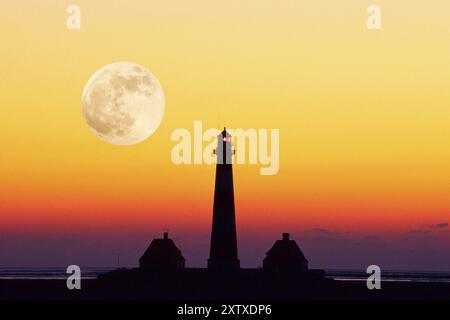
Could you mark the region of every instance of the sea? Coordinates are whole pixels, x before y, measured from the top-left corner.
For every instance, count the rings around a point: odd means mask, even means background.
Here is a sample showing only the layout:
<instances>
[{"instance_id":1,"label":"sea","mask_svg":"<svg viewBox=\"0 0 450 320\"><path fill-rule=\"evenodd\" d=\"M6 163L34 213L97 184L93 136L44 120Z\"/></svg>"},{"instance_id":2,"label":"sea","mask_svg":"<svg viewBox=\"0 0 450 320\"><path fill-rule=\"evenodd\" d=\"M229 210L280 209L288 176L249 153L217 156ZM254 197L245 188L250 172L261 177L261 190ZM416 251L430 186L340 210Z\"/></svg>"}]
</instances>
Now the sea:
<instances>
[{"instance_id":1,"label":"sea","mask_svg":"<svg viewBox=\"0 0 450 320\"><path fill-rule=\"evenodd\" d=\"M36 268L0 267L0 280L11 279L33 280L37 279L44 280L61 280L66 279L70 275L66 273L66 268L61 267L47 268ZM429 272L407 271L382 271L382 281L387 282L410 282L443 283L450 283L450 272ZM341 281L366 281L369 275L363 270L325 270L326 277ZM82 279L96 279L98 275L114 270L116 268L106 267L81 267L81 275Z\"/></svg>"}]
</instances>

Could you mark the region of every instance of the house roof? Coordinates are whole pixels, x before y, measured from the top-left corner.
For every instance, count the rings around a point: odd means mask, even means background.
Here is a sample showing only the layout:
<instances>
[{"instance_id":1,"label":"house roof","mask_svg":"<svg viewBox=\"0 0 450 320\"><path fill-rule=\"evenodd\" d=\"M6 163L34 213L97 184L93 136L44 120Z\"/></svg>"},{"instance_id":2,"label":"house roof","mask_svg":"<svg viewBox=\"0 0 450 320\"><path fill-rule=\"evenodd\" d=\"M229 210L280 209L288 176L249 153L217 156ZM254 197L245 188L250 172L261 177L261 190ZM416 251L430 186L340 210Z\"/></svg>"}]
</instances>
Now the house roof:
<instances>
[{"instance_id":1,"label":"house roof","mask_svg":"<svg viewBox=\"0 0 450 320\"><path fill-rule=\"evenodd\" d=\"M289 239L289 234L285 233L282 240L277 240L271 249L266 253L266 257L265 259L278 261L289 262L308 262L300 248L298 246L295 240Z\"/></svg>"},{"instance_id":2,"label":"house roof","mask_svg":"<svg viewBox=\"0 0 450 320\"><path fill-rule=\"evenodd\" d=\"M168 238L167 234L165 232L164 238L160 239L154 239L149 246L142 256L139 260L142 260L154 262L161 262L173 260L185 260L181 253L181 250L177 248L173 240Z\"/></svg>"}]
</instances>

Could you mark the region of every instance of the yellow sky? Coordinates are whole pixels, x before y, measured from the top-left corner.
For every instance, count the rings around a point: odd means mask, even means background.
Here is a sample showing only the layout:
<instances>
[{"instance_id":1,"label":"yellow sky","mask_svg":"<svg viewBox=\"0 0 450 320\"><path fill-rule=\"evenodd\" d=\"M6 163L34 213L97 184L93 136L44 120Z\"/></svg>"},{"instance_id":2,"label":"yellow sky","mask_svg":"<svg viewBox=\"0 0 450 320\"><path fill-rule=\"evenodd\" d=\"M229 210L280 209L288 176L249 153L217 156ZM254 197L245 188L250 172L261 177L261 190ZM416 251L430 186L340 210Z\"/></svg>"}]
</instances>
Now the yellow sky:
<instances>
[{"instance_id":1,"label":"yellow sky","mask_svg":"<svg viewBox=\"0 0 450 320\"><path fill-rule=\"evenodd\" d=\"M15 208L18 195L37 205L54 198L91 197L107 201L108 194L131 197L148 196L148 190L155 190L151 198L161 206L169 191L176 198L201 199L205 190L211 191L213 167L177 167L170 162L170 134L175 128L185 127L192 130L193 120L203 120L204 127L261 128L280 128L280 170L277 176L259 176L259 167L236 170L237 187L247 210L260 195L272 194L267 207L275 211L281 206L294 219L302 207L298 199L321 220L330 208L340 213L332 220L370 223L378 220L410 223L437 222L448 217L450 186L450 2L442 0L420 1L376 1L382 11L382 31L366 29L366 11L369 1L230 0L224 1L191 0L125 1L58 1L16 0L2 5L0 12L0 109L0 127L2 148L0 159L1 192L10 208ZM87 128L81 114L81 93L86 82L98 68L116 61L130 61L143 65L158 77L166 93L166 114L161 126L147 141L132 147L116 147L97 139ZM66 30L66 7L72 3L79 4L82 14L81 31ZM199 187L185 193L194 180ZM364 217L354 217L359 209Z\"/></svg>"}]
</instances>

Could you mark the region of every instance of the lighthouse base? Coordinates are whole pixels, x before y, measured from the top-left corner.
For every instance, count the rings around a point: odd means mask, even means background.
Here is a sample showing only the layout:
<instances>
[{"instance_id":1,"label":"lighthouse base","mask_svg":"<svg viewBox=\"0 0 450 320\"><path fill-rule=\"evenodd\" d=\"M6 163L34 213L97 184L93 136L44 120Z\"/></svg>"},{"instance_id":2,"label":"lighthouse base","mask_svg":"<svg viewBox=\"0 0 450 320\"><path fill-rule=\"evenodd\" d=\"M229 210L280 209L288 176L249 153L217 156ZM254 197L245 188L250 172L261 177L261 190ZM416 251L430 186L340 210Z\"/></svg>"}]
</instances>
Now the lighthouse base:
<instances>
[{"instance_id":1,"label":"lighthouse base","mask_svg":"<svg viewBox=\"0 0 450 320\"><path fill-rule=\"evenodd\" d=\"M239 270L240 268L240 262L238 259L234 260L228 260L212 259L208 259L208 269L214 271L232 271Z\"/></svg>"}]
</instances>

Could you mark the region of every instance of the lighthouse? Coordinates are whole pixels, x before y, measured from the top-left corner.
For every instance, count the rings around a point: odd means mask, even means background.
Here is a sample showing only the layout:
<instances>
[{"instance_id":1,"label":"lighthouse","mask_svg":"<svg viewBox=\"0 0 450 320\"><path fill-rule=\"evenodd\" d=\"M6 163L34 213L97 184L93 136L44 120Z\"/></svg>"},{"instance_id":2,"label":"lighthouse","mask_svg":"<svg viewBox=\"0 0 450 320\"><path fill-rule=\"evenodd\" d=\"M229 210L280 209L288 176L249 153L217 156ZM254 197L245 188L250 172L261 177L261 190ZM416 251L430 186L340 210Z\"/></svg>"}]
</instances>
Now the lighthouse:
<instances>
[{"instance_id":1,"label":"lighthouse","mask_svg":"<svg viewBox=\"0 0 450 320\"><path fill-rule=\"evenodd\" d=\"M218 143L215 152L217 158L214 197L213 214L211 238L210 251L210 255L208 261L208 269L216 271L230 271L239 269L240 263L238 258L236 228L232 163L233 149L232 151L231 135L224 129L218 136Z\"/></svg>"}]
</instances>

